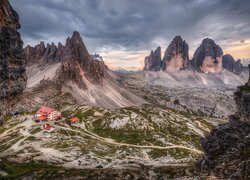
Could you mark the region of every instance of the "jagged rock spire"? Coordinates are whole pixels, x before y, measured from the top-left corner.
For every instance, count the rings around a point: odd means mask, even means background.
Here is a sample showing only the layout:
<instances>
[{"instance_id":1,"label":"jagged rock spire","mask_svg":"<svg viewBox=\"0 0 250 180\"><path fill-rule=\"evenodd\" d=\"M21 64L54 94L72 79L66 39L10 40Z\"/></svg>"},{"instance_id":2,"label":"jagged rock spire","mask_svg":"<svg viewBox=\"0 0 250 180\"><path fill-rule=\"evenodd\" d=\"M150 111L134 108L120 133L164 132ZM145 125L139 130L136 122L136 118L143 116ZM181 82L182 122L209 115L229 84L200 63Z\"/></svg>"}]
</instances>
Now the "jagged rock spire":
<instances>
[{"instance_id":1,"label":"jagged rock spire","mask_svg":"<svg viewBox=\"0 0 250 180\"><path fill-rule=\"evenodd\" d=\"M161 69L162 62L161 57L161 47L159 47L154 51L152 50L149 56L145 57L145 63L144 70L155 71L160 71Z\"/></svg>"}]
</instances>

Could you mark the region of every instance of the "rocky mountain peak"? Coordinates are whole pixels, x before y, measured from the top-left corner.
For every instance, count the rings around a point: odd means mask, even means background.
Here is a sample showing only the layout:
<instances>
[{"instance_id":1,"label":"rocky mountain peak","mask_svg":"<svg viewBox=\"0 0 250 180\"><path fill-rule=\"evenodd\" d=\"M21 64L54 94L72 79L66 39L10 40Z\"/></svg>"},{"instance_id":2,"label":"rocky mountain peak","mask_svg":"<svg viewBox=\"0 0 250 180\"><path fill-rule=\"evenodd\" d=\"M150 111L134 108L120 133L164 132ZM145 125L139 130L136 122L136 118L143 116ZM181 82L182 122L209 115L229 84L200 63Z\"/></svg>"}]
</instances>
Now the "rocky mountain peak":
<instances>
[{"instance_id":1,"label":"rocky mountain peak","mask_svg":"<svg viewBox=\"0 0 250 180\"><path fill-rule=\"evenodd\" d=\"M220 46L215 43L212 39L207 38L203 40L201 44L196 50L194 54L193 58L191 62L192 65L197 71L207 73L215 73L220 72L224 69L223 68L222 62L223 52Z\"/></svg>"},{"instance_id":2,"label":"rocky mountain peak","mask_svg":"<svg viewBox=\"0 0 250 180\"><path fill-rule=\"evenodd\" d=\"M63 80L63 81L67 81L69 80L77 83L79 87L84 88L86 88L86 83L84 79L87 78L91 83L95 83L98 84L102 83L104 77L106 73L106 67L103 61L98 61L94 60L88 52L84 44L79 32L74 32L71 38L68 38L62 54L62 72L59 78Z\"/></svg>"},{"instance_id":3,"label":"rocky mountain peak","mask_svg":"<svg viewBox=\"0 0 250 180\"><path fill-rule=\"evenodd\" d=\"M189 57L188 50L189 48L187 44L184 40L182 40L181 36L176 36L167 48L163 59L163 70L169 71L173 71L185 69L187 68L187 65L189 61Z\"/></svg>"},{"instance_id":4,"label":"rocky mountain peak","mask_svg":"<svg viewBox=\"0 0 250 180\"><path fill-rule=\"evenodd\" d=\"M85 63L91 60L91 57L88 52L86 48L80 35L80 33L75 31L72 36L72 37L67 39L65 46L65 52L64 52L66 55L67 57L65 57L67 61L69 57L73 60L75 60L84 59L83 63ZM67 55L71 54L68 57Z\"/></svg>"},{"instance_id":5,"label":"rocky mountain peak","mask_svg":"<svg viewBox=\"0 0 250 180\"><path fill-rule=\"evenodd\" d=\"M74 31L71 39L77 41L79 41L79 43L83 43L80 33L78 31Z\"/></svg>"},{"instance_id":6,"label":"rocky mountain peak","mask_svg":"<svg viewBox=\"0 0 250 180\"><path fill-rule=\"evenodd\" d=\"M181 37L182 36L177 35L179 36L175 36L173 40L173 42L179 42L183 41Z\"/></svg>"},{"instance_id":7,"label":"rocky mountain peak","mask_svg":"<svg viewBox=\"0 0 250 180\"><path fill-rule=\"evenodd\" d=\"M1 103L0 104L0 111L8 106L8 105L16 95L20 94L26 87L26 80L27 80L25 72L26 61L25 56L23 49L23 43L21 39L20 35L17 30L20 28L19 19L17 14L12 8L7 0L1 0L0 5L0 99Z\"/></svg>"},{"instance_id":8,"label":"rocky mountain peak","mask_svg":"<svg viewBox=\"0 0 250 180\"><path fill-rule=\"evenodd\" d=\"M162 64L161 55L161 47L159 47L154 51L152 50L150 54L150 55L145 58L145 63L144 70L155 71L160 71L161 69Z\"/></svg>"}]
</instances>

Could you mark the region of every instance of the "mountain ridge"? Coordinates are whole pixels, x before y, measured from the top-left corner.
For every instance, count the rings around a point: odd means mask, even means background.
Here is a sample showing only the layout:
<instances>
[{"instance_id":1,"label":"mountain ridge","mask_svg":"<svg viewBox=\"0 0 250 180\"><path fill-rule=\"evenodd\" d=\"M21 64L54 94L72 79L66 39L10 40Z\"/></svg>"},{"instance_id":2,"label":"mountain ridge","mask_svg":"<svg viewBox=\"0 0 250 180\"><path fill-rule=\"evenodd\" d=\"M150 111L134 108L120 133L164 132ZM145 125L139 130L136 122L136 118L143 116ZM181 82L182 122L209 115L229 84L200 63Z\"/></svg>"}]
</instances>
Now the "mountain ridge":
<instances>
[{"instance_id":1,"label":"mountain ridge","mask_svg":"<svg viewBox=\"0 0 250 180\"><path fill-rule=\"evenodd\" d=\"M95 54L94 56L89 54L84 44L79 32L73 32L72 38L67 38L65 45L59 44L61 46L49 45L44 49L44 42L34 47L27 46L25 49L27 59L32 60L33 57L36 57L35 61L31 61L29 66L27 67L28 81L28 88L31 89L39 85L44 80L48 80L54 82L62 92L71 94L76 101L80 104L103 107L114 108L130 106L137 106L148 102L138 97L119 85L116 80L118 78L105 64L103 60L98 60L95 58L101 58ZM37 55L33 52L43 52Z\"/></svg>"}]
</instances>

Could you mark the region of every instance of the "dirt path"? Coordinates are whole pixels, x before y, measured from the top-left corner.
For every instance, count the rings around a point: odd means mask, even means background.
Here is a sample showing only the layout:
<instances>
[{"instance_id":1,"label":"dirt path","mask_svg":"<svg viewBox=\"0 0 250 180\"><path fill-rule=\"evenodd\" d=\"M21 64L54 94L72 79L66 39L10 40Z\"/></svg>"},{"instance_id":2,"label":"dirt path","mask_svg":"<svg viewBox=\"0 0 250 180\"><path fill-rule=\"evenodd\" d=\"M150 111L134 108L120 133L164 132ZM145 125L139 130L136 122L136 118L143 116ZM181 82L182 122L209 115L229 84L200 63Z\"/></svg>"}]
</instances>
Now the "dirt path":
<instances>
[{"instance_id":1,"label":"dirt path","mask_svg":"<svg viewBox=\"0 0 250 180\"><path fill-rule=\"evenodd\" d=\"M183 149L194 152L198 154L203 154L203 152L199 150L183 146L179 145L165 146L157 146L139 145L129 144L125 143L121 143L117 142L112 139L101 137L93 133L86 130L87 129L82 129L82 131L78 130L76 130L60 126L57 126L57 128L60 128L65 130L74 132L79 133L83 135L87 136L93 139L95 139L108 144L119 146L132 147L136 148L153 149L159 149L163 150L172 149L177 149L175 148Z\"/></svg>"},{"instance_id":2,"label":"dirt path","mask_svg":"<svg viewBox=\"0 0 250 180\"><path fill-rule=\"evenodd\" d=\"M87 130L84 125L81 130L78 130L67 127L64 127L59 125L55 125L55 128L58 129L62 129L66 131L78 133L82 135L87 136L91 138L102 142L105 143L117 146L121 146L137 148L146 149L159 149L164 150L173 149L180 148L178 149L183 149L199 154L203 154L203 152L197 149L187 147L180 145L160 146L159 146L139 145L123 143L116 142L114 139L106 138L100 136ZM16 129L21 126L22 126L27 129L30 129L31 126L35 124L31 119L28 120L23 122L9 129L0 135L0 138L10 134L8 133ZM11 146L13 149L13 146L16 150L20 144L22 142L30 135L26 134L23 134L24 137L21 139L16 143Z\"/></svg>"}]
</instances>

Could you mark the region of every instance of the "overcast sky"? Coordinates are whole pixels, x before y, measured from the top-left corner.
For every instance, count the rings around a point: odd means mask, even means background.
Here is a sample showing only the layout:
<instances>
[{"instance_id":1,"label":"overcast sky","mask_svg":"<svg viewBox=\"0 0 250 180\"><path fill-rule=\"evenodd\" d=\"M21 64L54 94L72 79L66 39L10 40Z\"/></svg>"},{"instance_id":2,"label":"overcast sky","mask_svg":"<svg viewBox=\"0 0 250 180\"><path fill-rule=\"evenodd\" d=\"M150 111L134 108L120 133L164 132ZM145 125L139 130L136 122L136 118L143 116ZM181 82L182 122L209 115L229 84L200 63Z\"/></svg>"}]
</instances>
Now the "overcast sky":
<instances>
[{"instance_id":1,"label":"overcast sky","mask_svg":"<svg viewBox=\"0 0 250 180\"><path fill-rule=\"evenodd\" d=\"M191 56L204 38L208 37L214 39L216 43L222 47L225 53L230 53L236 58L250 58L250 0L10 0L13 7L18 13L20 17L21 28L21 32L24 43L33 45L37 44L41 41L48 43L53 42L65 42L66 37L70 36L75 30L80 32L83 37L84 42L90 53L99 53L103 56L106 63L112 67L121 67L128 68L132 67L141 68L143 65L144 58L151 50L161 46L164 51L175 36L180 35L189 44Z\"/></svg>"}]
</instances>

